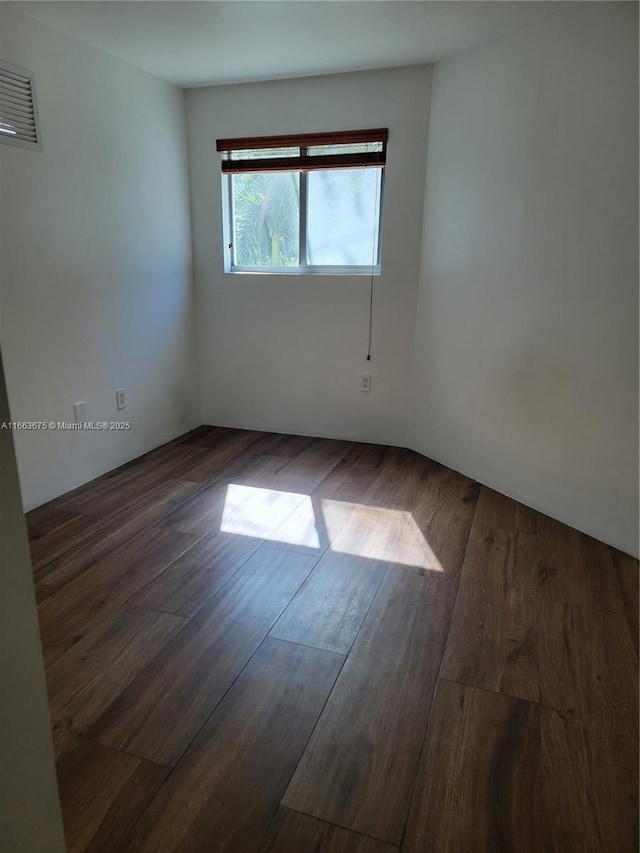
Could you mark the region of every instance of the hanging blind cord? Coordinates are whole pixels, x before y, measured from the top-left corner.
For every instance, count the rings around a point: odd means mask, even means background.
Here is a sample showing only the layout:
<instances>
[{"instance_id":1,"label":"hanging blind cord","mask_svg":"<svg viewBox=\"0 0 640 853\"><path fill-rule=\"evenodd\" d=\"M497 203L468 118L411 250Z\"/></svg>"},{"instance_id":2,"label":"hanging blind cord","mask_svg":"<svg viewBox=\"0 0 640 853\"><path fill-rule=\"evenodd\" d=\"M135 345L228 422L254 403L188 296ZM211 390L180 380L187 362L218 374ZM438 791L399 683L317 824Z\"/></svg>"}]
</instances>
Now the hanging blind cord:
<instances>
[{"instance_id":1,"label":"hanging blind cord","mask_svg":"<svg viewBox=\"0 0 640 853\"><path fill-rule=\"evenodd\" d=\"M368 341L368 346L366 360L371 361L372 339L373 313L374 287L374 271L376 256L376 240L376 213L379 209L379 205L378 201L379 195L379 186L381 182L382 172L380 169L378 175L380 181L376 180L376 190L374 206L372 252L371 272L370 281L369 308ZM378 231L380 227L380 223L378 221Z\"/></svg>"}]
</instances>

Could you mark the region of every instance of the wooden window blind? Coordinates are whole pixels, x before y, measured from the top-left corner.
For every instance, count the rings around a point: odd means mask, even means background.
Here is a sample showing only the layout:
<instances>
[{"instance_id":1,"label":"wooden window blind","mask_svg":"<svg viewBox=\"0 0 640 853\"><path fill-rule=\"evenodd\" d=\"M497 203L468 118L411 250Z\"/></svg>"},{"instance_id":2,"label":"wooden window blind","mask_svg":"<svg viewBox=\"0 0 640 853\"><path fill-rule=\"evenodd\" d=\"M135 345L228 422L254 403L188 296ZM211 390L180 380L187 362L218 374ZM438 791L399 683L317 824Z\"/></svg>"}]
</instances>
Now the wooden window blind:
<instances>
[{"instance_id":1,"label":"wooden window blind","mask_svg":"<svg viewBox=\"0 0 640 853\"><path fill-rule=\"evenodd\" d=\"M368 167L381 167L385 165L388 128L370 129L262 137L217 139L216 150L226 155L222 161L222 173L228 173L280 171L307 171L311 170Z\"/></svg>"}]
</instances>

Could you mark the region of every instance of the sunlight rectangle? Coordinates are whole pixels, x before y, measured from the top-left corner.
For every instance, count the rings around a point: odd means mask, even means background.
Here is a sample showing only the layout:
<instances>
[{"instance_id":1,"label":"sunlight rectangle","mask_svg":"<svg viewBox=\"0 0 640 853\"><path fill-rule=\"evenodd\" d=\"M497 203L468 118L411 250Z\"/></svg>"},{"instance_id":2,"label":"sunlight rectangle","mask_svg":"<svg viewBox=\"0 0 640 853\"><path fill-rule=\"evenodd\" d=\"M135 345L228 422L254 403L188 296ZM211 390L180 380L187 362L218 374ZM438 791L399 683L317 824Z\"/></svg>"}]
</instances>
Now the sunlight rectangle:
<instances>
[{"instance_id":1,"label":"sunlight rectangle","mask_svg":"<svg viewBox=\"0 0 640 853\"><path fill-rule=\"evenodd\" d=\"M332 500L321 500L323 519L331 546L331 550L357 556L441 572L443 568L410 512Z\"/></svg>"},{"instance_id":2,"label":"sunlight rectangle","mask_svg":"<svg viewBox=\"0 0 640 853\"><path fill-rule=\"evenodd\" d=\"M227 489L220 528L221 531L254 537L313 547L317 547L319 543L310 496L301 494L234 484L230 484ZM273 535L296 510L298 523L282 530L282 534Z\"/></svg>"},{"instance_id":3,"label":"sunlight rectangle","mask_svg":"<svg viewBox=\"0 0 640 853\"><path fill-rule=\"evenodd\" d=\"M332 551L372 560L381 561L438 572L445 571L410 512L333 499L313 499L308 495L246 485L230 484L227 488L220 529L223 532L313 549L329 546Z\"/></svg>"},{"instance_id":4,"label":"sunlight rectangle","mask_svg":"<svg viewBox=\"0 0 640 853\"><path fill-rule=\"evenodd\" d=\"M275 541L287 544L313 549L321 548L321 538L326 547L326 537L321 536L321 532L318 528L316 517L310 496L304 496L303 500L292 513L269 537L270 541Z\"/></svg>"}]
</instances>

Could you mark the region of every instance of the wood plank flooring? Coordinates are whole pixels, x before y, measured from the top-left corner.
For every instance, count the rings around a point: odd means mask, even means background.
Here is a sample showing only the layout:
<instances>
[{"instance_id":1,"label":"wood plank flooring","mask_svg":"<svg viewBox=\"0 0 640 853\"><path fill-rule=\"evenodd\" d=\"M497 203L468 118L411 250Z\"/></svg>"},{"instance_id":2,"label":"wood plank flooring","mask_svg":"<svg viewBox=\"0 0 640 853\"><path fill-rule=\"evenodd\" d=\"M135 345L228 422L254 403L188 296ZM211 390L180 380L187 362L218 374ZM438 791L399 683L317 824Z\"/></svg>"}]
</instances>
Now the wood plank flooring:
<instances>
[{"instance_id":1,"label":"wood plank flooring","mask_svg":"<svg viewBox=\"0 0 640 853\"><path fill-rule=\"evenodd\" d=\"M216 853L638 853L638 561L561 524L426 458L401 448L203 426L27 514L68 851Z\"/></svg>"}]
</instances>

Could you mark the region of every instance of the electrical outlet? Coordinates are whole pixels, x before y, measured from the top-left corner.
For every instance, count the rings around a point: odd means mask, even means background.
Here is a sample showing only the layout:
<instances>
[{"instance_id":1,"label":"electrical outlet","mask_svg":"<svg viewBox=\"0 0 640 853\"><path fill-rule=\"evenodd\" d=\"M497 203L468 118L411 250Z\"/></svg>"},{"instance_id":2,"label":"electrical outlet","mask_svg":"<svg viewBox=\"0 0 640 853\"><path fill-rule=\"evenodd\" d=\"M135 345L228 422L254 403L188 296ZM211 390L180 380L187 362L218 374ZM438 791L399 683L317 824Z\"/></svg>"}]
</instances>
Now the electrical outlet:
<instances>
[{"instance_id":1,"label":"electrical outlet","mask_svg":"<svg viewBox=\"0 0 640 853\"><path fill-rule=\"evenodd\" d=\"M125 407L125 389L116 389L117 407L118 410L123 410Z\"/></svg>"},{"instance_id":2,"label":"electrical outlet","mask_svg":"<svg viewBox=\"0 0 640 853\"><path fill-rule=\"evenodd\" d=\"M360 390L363 392L371 392L371 374L364 374L361 378L361 383Z\"/></svg>"},{"instance_id":3,"label":"electrical outlet","mask_svg":"<svg viewBox=\"0 0 640 853\"><path fill-rule=\"evenodd\" d=\"M81 424L86 422L85 411L85 401L80 401L75 403L74 404L74 416L76 424Z\"/></svg>"}]
</instances>

